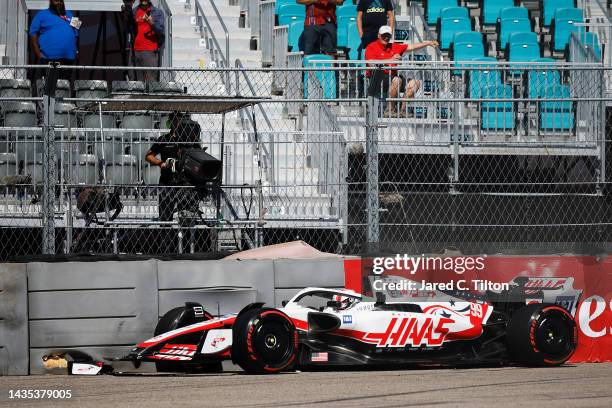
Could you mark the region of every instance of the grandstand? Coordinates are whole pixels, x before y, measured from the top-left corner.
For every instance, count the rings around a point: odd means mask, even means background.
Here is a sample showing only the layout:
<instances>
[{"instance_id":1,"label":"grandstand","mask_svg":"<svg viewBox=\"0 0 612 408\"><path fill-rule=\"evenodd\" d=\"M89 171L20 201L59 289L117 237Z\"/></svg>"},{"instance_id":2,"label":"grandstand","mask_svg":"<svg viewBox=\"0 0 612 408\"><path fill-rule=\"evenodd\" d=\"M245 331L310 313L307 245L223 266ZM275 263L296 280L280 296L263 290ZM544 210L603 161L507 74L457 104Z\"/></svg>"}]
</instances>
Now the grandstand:
<instances>
[{"instance_id":1,"label":"grandstand","mask_svg":"<svg viewBox=\"0 0 612 408\"><path fill-rule=\"evenodd\" d=\"M167 40L158 83L134 82L117 14L123 1L66 1L66 5L83 16L87 29L81 33L82 64L96 67L76 68L74 82L58 81L53 112L56 162L55 252L175 253L232 250L302 238L327 251L358 252L370 249L428 252L454 247L467 252L526 251L525 242L543 243L541 251L573 251L587 243L610 243L607 203L609 169L607 107L610 88L608 44L612 30L609 7L598 1L431 0L396 2L397 37L412 43L435 39L441 45L411 54L392 69L423 84L403 115L384 116L385 96L369 91L365 63L359 59L355 3L348 1L338 8L338 55L303 55L302 35L305 7L288 0L155 0L167 12ZM0 2L2 63L0 67L0 176L31 175L26 187L5 182L0 200L0 237L12 244L0 257L42 251L40 199L49 174L43 153L46 144L45 109L41 96L45 83L33 80L33 69L18 68L30 61L28 45L20 34L38 9L46 7L46 1ZM223 182L227 201L208 196L200 206L205 223L178 218L166 224L157 220L158 198L165 188L157 185L159 169L144 162L144 154L157 137L165 133L169 112L175 110L189 111L202 128L197 140L215 157L223 160ZM77 194L87 185L113 185L125 204L117 219L91 225L77 208Z\"/></svg>"}]
</instances>

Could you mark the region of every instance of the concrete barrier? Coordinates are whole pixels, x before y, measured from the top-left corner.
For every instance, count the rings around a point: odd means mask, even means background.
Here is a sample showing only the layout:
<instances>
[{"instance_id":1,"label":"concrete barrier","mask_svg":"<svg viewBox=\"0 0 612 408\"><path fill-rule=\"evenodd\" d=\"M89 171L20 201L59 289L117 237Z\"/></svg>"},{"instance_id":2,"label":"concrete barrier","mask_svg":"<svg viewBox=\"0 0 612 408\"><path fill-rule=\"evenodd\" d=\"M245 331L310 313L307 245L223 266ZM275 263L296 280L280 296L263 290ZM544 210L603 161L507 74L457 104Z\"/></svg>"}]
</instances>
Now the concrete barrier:
<instances>
[{"instance_id":1,"label":"concrete barrier","mask_svg":"<svg viewBox=\"0 0 612 408\"><path fill-rule=\"evenodd\" d=\"M14 264L0 264L0 375L28 375L28 325L27 302L27 284L26 265Z\"/></svg>"}]
</instances>

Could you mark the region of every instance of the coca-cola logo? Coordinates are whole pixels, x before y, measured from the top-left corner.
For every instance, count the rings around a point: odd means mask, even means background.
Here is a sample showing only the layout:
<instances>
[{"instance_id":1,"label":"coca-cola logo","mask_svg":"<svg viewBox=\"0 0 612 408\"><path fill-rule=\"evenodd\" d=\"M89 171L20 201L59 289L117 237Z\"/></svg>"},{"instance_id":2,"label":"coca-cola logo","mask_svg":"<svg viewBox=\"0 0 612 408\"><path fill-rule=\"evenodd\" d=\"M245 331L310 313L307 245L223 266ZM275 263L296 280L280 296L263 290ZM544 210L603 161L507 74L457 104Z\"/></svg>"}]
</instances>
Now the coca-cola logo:
<instances>
[{"instance_id":1,"label":"coca-cola logo","mask_svg":"<svg viewBox=\"0 0 612 408\"><path fill-rule=\"evenodd\" d=\"M586 336L593 338L599 338L608 334L612 336L612 299L608 302L602 297L598 295L593 295L583 301L578 308L577 320L580 331Z\"/></svg>"}]
</instances>

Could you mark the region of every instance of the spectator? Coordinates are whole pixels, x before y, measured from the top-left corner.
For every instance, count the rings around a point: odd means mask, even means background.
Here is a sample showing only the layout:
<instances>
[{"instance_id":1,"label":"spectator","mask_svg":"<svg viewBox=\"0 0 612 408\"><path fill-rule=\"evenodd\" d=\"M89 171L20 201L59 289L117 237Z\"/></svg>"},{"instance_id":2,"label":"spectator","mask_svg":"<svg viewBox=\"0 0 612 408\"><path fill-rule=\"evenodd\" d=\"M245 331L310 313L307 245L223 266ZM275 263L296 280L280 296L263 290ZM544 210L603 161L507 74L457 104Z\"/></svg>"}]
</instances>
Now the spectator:
<instances>
[{"instance_id":1,"label":"spectator","mask_svg":"<svg viewBox=\"0 0 612 408\"><path fill-rule=\"evenodd\" d=\"M393 2L390 0L359 0L357 7L357 26L361 41L361 46L359 51L360 59L363 51L369 44L377 40L378 32L381 26L387 25L391 27L392 34L394 31L394 13Z\"/></svg>"},{"instance_id":2,"label":"spectator","mask_svg":"<svg viewBox=\"0 0 612 408\"><path fill-rule=\"evenodd\" d=\"M373 60L391 62L399 61L406 52L412 52L429 46L438 47L437 41L428 41L410 45L391 42L392 32L391 26L381 26L378 32L378 40L369 44L366 49L365 56L365 60ZM420 81L403 77L398 74L397 70L384 70L385 75L382 82L383 92L391 98L397 98L400 92L404 91L404 98L399 116L406 117L410 115L406 108L406 99L413 98L420 87ZM388 102L384 115L389 116L395 115L392 102ZM368 71L366 75L371 78L372 72Z\"/></svg>"},{"instance_id":3,"label":"spectator","mask_svg":"<svg viewBox=\"0 0 612 408\"><path fill-rule=\"evenodd\" d=\"M153 6L150 0L139 0L139 5L134 8L126 30L133 33L134 67L159 67L160 63L160 52L163 47L165 40L165 16L162 10ZM135 72L137 80L144 81L153 81L158 80L158 71L139 70ZM129 0L123 2L126 6L130 4Z\"/></svg>"},{"instance_id":4,"label":"spectator","mask_svg":"<svg viewBox=\"0 0 612 408\"><path fill-rule=\"evenodd\" d=\"M344 4L344 0L296 0L298 4L302 4L306 6L306 11L305 26L303 35L304 41L304 52L306 55L313 54L322 54L334 55L336 52L337 35L336 16L336 6Z\"/></svg>"},{"instance_id":5,"label":"spectator","mask_svg":"<svg viewBox=\"0 0 612 408\"><path fill-rule=\"evenodd\" d=\"M37 63L43 65L47 65L50 63L58 63L61 65L74 65L77 55L77 40L81 23L79 19L73 16L73 12L65 10L65 5L63 0L50 0L48 9L39 11L34 17L29 30L31 46L33 52ZM60 70L60 78L70 79L71 70Z\"/></svg>"}]
</instances>

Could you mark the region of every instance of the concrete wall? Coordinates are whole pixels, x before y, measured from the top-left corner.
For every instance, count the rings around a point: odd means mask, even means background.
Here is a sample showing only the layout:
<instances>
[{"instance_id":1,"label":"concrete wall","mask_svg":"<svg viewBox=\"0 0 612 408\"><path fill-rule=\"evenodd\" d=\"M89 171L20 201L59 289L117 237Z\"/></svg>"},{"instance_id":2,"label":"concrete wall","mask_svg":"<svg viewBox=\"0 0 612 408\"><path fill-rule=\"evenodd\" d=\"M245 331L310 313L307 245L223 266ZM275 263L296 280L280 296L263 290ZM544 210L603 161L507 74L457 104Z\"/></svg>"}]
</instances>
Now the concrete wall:
<instances>
[{"instance_id":1,"label":"concrete wall","mask_svg":"<svg viewBox=\"0 0 612 408\"><path fill-rule=\"evenodd\" d=\"M212 314L225 314L237 312L244 306L253 302L264 302L271 306L279 306L299 290L307 286L344 287L344 268L342 259L325 260L229 261L125 261L7 264L0 264L0 363L1 374L42 374L47 372L42 363L42 356L54 352L82 352L99 359L124 355L138 342L152 336L159 316L188 301L199 302Z\"/></svg>"},{"instance_id":2,"label":"concrete wall","mask_svg":"<svg viewBox=\"0 0 612 408\"><path fill-rule=\"evenodd\" d=\"M27 284L26 265L14 264L0 264L0 375L24 375L28 373L28 325Z\"/></svg>"}]
</instances>

